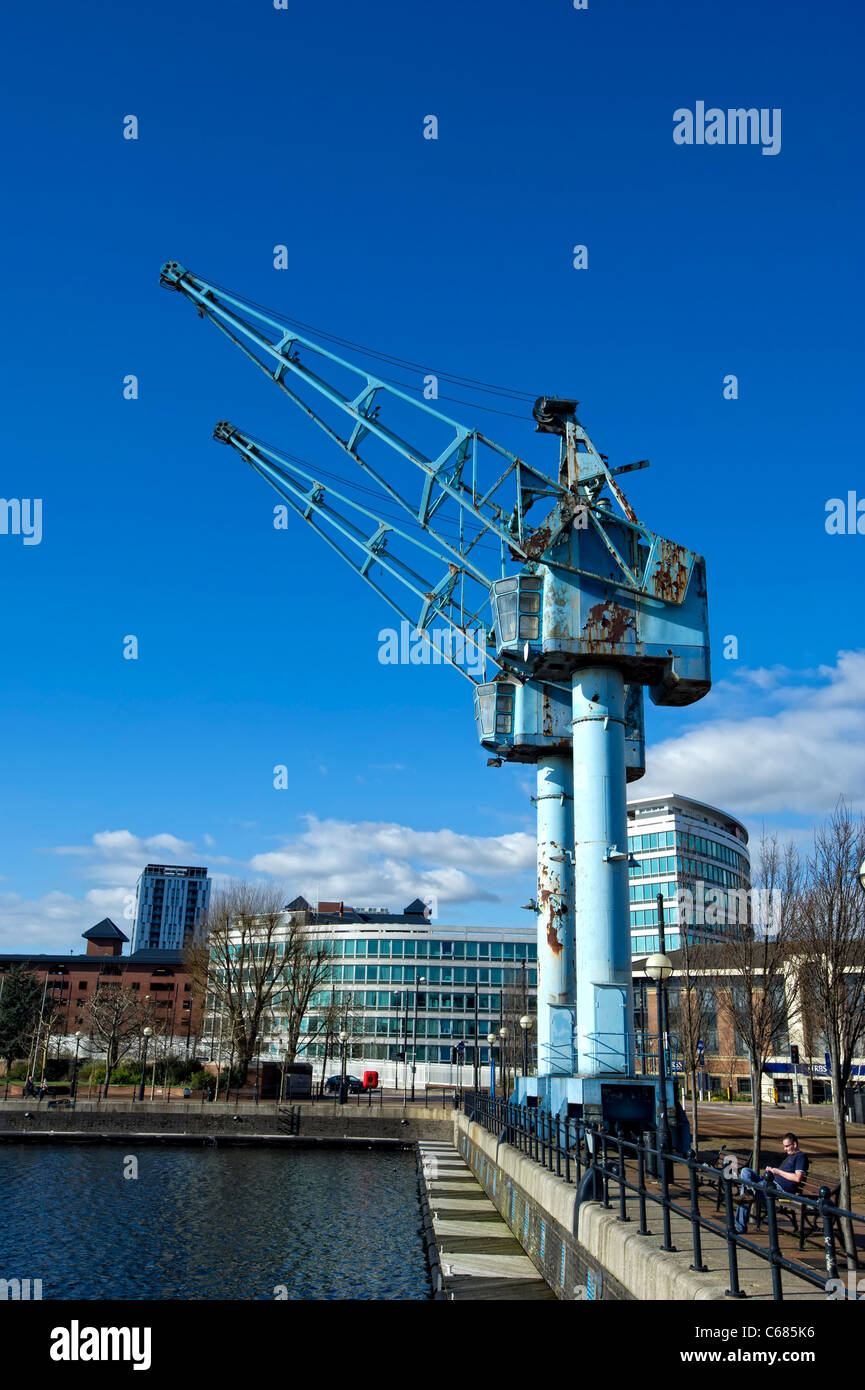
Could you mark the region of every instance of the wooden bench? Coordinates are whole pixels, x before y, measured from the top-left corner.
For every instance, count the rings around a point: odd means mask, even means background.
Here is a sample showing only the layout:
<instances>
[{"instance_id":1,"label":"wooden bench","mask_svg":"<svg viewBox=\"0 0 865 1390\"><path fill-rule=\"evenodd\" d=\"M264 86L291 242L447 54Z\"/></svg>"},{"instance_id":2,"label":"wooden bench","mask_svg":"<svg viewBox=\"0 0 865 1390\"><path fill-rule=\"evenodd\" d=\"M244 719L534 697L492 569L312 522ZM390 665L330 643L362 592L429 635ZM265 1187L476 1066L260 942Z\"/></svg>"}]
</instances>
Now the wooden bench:
<instances>
[{"instance_id":1,"label":"wooden bench","mask_svg":"<svg viewBox=\"0 0 865 1390\"><path fill-rule=\"evenodd\" d=\"M798 1236L799 1250L804 1249L805 1240L812 1235L823 1236L822 1223L819 1212L789 1199L793 1194L782 1195L781 1190L776 1188L775 1210L778 1216L791 1221L791 1233ZM745 1158L735 1151L728 1151L723 1143L718 1149L700 1152L696 1156L699 1161L723 1171L726 1162L734 1157L740 1171L747 1166L753 1168L752 1152ZM840 1191L840 1182L834 1184L813 1173L808 1173L800 1195L816 1201L821 1186L830 1187L828 1202L833 1206L837 1204ZM750 1211L756 1203L755 1229L760 1230L766 1208L765 1200L757 1200L759 1194L753 1190L736 1194L733 1207L747 1207ZM714 1183L716 1190L715 1211L719 1212L723 1204L723 1182ZM834 1215L832 1219L837 1239L842 1242L840 1218ZM700 1184L712 1183L712 1178L700 1176Z\"/></svg>"},{"instance_id":2,"label":"wooden bench","mask_svg":"<svg viewBox=\"0 0 865 1390\"><path fill-rule=\"evenodd\" d=\"M805 1240L812 1235L823 1236L822 1220L818 1211L814 1208L805 1207L789 1199L793 1194L777 1196L775 1203L776 1215L790 1221L793 1234L798 1235L798 1245L800 1250L804 1249ZM830 1188L828 1199L830 1205L836 1206L840 1191L840 1181L833 1186L827 1182L823 1182L818 1175L808 1174L799 1195L816 1201L819 1196L819 1187L825 1186ZM757 1205L756 1222L756 1230L760 1228L766 1204L760 1201ZM840 1225L840 1217L833 1215L831 1219L838 1239L843 1240Z\"/></svg>"},{"instance_id":3,"label":"wooden bench","mask_svg":"<svg viewBox=\"0 0 865 1390\"><path fill-rule=\"evenodd\" d=\"M728 1151L724 1143L718 1149L701 1151L696 1154L697 1161L723 1172L726 1164L734 1159L736 1176L745 1167L751 1166L751 1151L743 1157L740 1151L733 1150ZM706 1175L699 1175L698 1186L711 1185L715 1192L715 1211L720 1211L724 1201L724 1189L722 1181L717 1181ZM749 1198L736 1198L736 1205L750 1204Z\"/></svg>"}]
</instances>

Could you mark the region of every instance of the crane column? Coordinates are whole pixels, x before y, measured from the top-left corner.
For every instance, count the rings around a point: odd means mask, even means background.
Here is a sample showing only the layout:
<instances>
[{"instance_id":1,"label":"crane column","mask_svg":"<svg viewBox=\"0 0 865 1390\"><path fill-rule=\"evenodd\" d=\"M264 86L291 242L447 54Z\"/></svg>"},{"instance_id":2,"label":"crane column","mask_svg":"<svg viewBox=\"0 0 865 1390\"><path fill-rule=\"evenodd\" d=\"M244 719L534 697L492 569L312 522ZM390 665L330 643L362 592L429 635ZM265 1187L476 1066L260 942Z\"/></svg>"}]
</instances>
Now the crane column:
<instances>
[{"instance_id":1,"label":"crane column","mask_svg":"<svg viewBox=\"0 0 865 1390\"><path fill-rule=\"evenodd\" d=\"M579 669L573 675L574 875L576 953L577 1074L588 1077L629 1072L632 1034L631 972L623 673L612 666Z\"/></svg>"},{"instance_id":2,"label":"crane column","mask_svg":"<svg viewBox=\"0 0 865 1390\"><path fill-rule=\"evenodd\" d=\"M572 846L574 833L573 766L571 756L564 753L543 755L537 765L538 890L538 949L537 1076L571 1075L573 1071L574 971Z\"/></svg>"}]
</instances>

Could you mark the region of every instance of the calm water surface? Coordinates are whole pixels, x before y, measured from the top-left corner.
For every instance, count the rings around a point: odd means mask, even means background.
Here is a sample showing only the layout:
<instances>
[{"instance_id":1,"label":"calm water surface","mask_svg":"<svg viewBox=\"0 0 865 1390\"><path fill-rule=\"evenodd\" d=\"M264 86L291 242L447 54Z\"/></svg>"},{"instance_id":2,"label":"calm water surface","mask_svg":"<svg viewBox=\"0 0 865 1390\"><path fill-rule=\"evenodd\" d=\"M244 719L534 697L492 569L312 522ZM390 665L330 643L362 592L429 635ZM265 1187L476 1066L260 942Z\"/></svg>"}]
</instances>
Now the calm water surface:
<instances>
[{"instance_id":1,"label":"calm water surface","mask_svg":"<svg viewBox=\"0 0 865 1390\"><path fill-rule=\"evenodd\" d=\"M333 1152L140 1148L137 1179L123 1179L123 1148L25 1146L0 1149L0 1190L4 1196L0 1232L0 1277L42 1278L44 1299L272 1299L277 1286L286 1285L288 1299L423 1300L431 1294L421 1235L414 1153Z\"/></svg>"}]
</instances>

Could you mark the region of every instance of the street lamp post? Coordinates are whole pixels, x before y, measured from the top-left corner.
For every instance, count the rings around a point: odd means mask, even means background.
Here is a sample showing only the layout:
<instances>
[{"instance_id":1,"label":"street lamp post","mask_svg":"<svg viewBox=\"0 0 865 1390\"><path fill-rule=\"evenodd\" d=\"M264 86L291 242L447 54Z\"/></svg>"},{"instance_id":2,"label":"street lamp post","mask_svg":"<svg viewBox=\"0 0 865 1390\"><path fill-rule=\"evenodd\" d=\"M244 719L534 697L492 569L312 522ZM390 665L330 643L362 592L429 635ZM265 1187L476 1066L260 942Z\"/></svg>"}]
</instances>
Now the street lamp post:
<instances>
[{"instance_id":1,"label":"street lamp post","mask_svg":"<svg viewBox=\"0 0 865 1390\"><path fill-rule=\"evenodd\" d=\"M150 1098L152 1102L155 1098L155 1091L156 1071L158 1063L158 1055L159 1035L158 1032L154 1038L154 1052L151 1069L151 1079ZM163 1081L166 1079L163 1076Z\"/></svg>"},{"instance_id":2,"label":"street lamp post","mask_svg":"<svg viewBox=\"0 0 865 1390\"><path fill-rule=\"evenodd\" d=\"M412 1103L415 1099L415 1086L417 1059L418 1006L419 1006L420 991L418 987L426 982L424 976L421 976L416 980L414 1014L413 1035L413 1055L412 1068L411 1097Z\"/></svg>"},{"instance_id":3,"label":"street lamp post","mask_svg":"<svg viewBox=\"0 0 865 1390\"><path fill-rule=\"evenodd\" d=\"M519 1021L520 1027L522 1031L523 1045L523 1076L528 1076L528 1030L530 1029L532 1021L530 1015L524 1014Z\"/></svg>"},{"instance_id":4,"label":"street lamp post","mask_svg":"<svg viewBox=\"0 0 865 1390\"><path fill-rule=\"evenodd\" d=\"M79 1054L80 1042L83 1035L81 1031L77 1031L75 1035L76 1039L76 1046L73 1067L73 1074L71 1090L71 1096L73 1100L77 1097L78 1058Z\"/></svg>"},{"instance_id":5,"label":"street lamp post","mask_svg":"<svg viewBox=\"0 0 865 1390\"><path fill-rule=\"evenodd\" d=\"M491 1098L495 1099L495 1066L494 1049L496 1041L496 1036L494 1032L490 1032L487 1036L490 1054L490 1094Z\"/></svg>"},{"instance_id":6,"label":"street lamp post","mask_svg":"<svg viewBox=\"0 0 865 1390\"><path fill-rule=\"evenodd\" d=\"M658 918L658 952L662 955L666 955L665 914L665 902L663 893L659 891L656 897L656 902ZM669 1030L668 1003L666 988L663 993L663 1012L659 1021L659 1031L666 1040Z\"/></svg>"},{"instance_id":7,"label":"street lamp post","mask_svg":"<svg viewBox=\"0 0 865 1390\"><path fill-rule=\"evenodd\" d=\"M338 1035L341 1048L341 1073L340 1096L340 1104L346 1104L346 1050L349 1034L344 1028Z\"/></svg>"},{"instance_id":8,"label":"street lamp post","mask_svg":"<svg viewBox=\"0 0 865 1390\"><path fill-rule=\"evenodd\" d=\"M499 1029L500 1047L500 1068L503 1099L507 1099L508 1091L508 1068L506 1058L506 1043L509 1035L507 1027L503 1025Z\"/></svg>"},{"instance_id":9,"label":"street lamp post","mask_svg":"<svg viewBox=\"0 0 865 1390\"><path fill-rule=\"evenodd\" d=\"M405 1005L403 1035L403 1057L404 1071L403 1102L404 1108L406 1104L408 1096L408 1077L409 1073L408 1052L408 1025L410 992L406 989L405 994Z\"/></svg>"},{"instance_id":10,"label":"street lamp post","mask_svg":"<svg viewBox=\"0 0 865 1390\"><path fill-rule=\"evenodd\" d=\"M668 956L661 953L655 953L647 957L644 966L645 974L656 983L659 1028L658 1065L659 1095L657 1136L660 1153L669 1150L670 1140L667 1105L666 1082L666 1063L665 1050L667 1043L666 1035L663 1031L665 982L672 973L673 966Z\"/></svg>"},{"instance_id":11,"label":"street lamp post","mask_svg":"<svg viewBox=\"0 0 865 1390\"><path fill-rule=\"evenodd\" d=\"M146 1026L143 1031L144 1043L144 1049L138 1096L138 1101L143 1101L144 1097L146 1068L148 1047L149 1040L152 1035L152 1029Z\"/></svg>"}]
</instances>

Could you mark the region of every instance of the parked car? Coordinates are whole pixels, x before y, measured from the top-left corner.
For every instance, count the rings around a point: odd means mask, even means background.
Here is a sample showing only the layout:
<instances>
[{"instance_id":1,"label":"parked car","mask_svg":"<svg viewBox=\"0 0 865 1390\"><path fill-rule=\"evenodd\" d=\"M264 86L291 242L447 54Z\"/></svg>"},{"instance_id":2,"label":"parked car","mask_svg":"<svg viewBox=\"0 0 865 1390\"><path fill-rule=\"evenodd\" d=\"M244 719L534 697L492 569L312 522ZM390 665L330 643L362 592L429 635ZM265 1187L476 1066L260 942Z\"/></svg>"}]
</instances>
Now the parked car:
<instances>
[{"instance_id":1,"label":"parked car","mask_svg":"<svg viewBox=\"0 0 865 1390\"><path fill-rule=\"evenodd\" d=\"M364 1089L363 1083L361 1079L356 1076L346 1075L346 1086L348 1094L355 1094L362 1093ZM328 1078L325 1085L325 1094L339 1094L342 1079L340 1075L336 1075Z\"/></svg>"}]
</instances>

